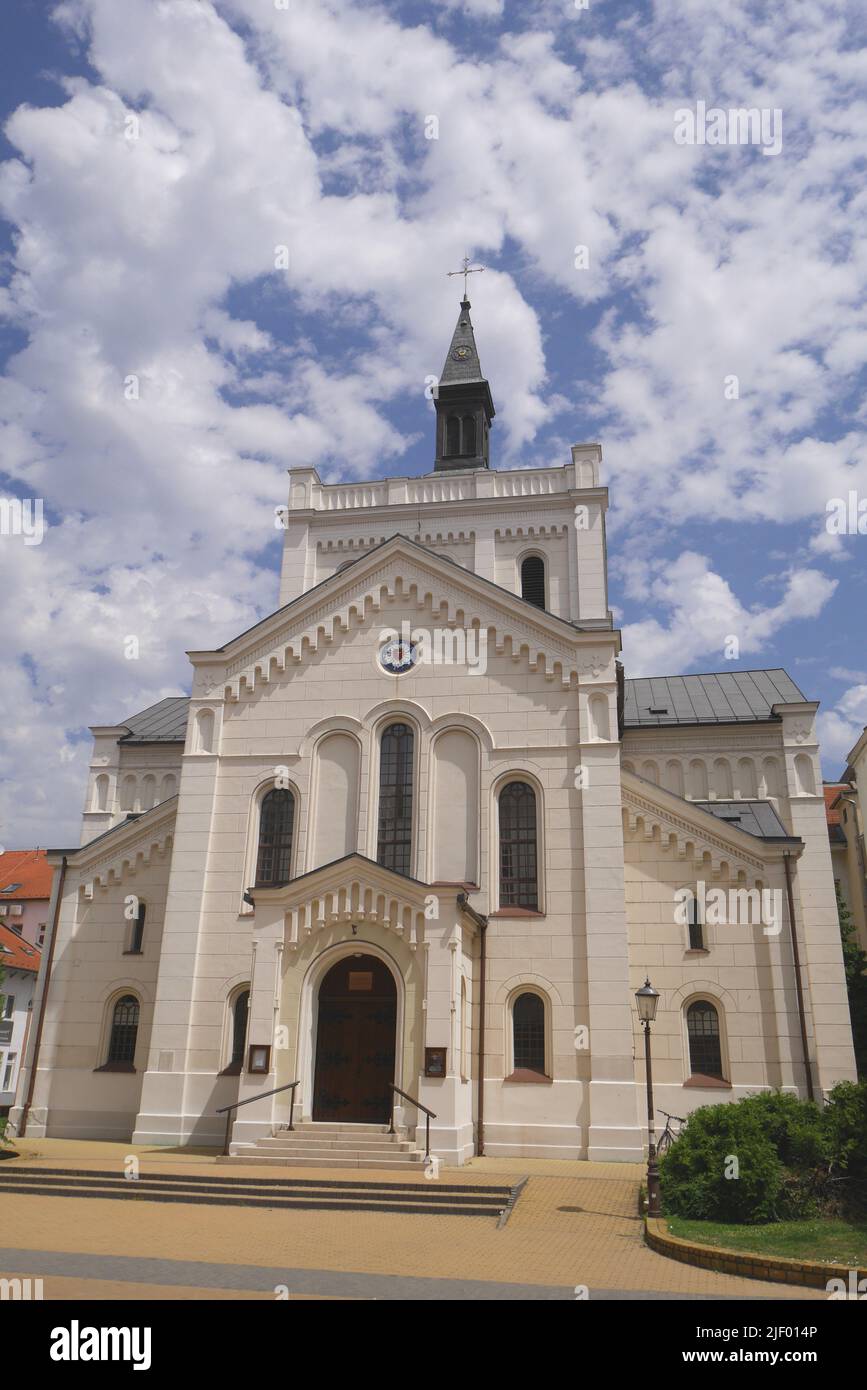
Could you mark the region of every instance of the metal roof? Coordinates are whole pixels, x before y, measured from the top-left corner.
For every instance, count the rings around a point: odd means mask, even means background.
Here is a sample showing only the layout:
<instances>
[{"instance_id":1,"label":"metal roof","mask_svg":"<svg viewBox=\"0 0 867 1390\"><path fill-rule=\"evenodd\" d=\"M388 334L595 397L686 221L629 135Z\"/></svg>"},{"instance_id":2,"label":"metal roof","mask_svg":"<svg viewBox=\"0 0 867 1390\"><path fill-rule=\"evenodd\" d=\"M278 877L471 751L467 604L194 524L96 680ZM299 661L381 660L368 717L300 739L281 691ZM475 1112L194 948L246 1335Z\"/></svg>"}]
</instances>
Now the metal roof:
<instances>
[{"instance_id":1,"label":"metal roof","mask_svg":"<svg viewBox=\"0 0 867 1390\"><path fill-rule=\"evenodd\" d=\"M776 703L802 702L807 698L782 668L766 670L742 671L639 678L625 681L625 700L624 723L626 728L675 726L689 724L714 724L765 721L772 718L772 706Z\"/></svg>"},{"instance_id":2,"label":"metal roof","mask_svg":"<svg viewBox=\"0 0 867 1390\"><path fill-rule=\"evenodd\" d=\"M117 741L124 744L179 742L185 741L189 704L189 696L169 697L121 722L130 731Z\"/></svg>"},{"instance_id":3,"label":"metal roof","mask_svg":"<svg viewBox=\"0 0 867 1390\"><path fill-rule=\"evenodd\" d=\"M797 838L790 835L779 818L774 808L768 801L756 800L740 800L738 801L697 801L690 803L711 814L718 819L762 840L791 840Z\"/></svg>"}]
</instances>

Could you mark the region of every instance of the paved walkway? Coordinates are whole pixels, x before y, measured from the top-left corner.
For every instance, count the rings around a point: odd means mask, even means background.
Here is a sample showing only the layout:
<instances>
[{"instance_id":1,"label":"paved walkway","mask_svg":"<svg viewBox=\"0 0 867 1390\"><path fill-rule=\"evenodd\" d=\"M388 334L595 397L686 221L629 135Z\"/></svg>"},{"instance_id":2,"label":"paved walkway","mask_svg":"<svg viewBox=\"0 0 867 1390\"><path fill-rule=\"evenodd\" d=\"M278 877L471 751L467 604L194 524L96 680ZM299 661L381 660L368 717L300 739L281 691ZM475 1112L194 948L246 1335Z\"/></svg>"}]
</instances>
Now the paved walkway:
<instances>
[{"instance_id":1,"label":"paved walkway","mask_svg":"<svg viewBox=\"0 0 867 1390\"><path fill-rule=\"evenodd\" d=\"M445 1182L502 1183L530 1177L506 1226L465 1217L219 1208L15 1194L0 1196L0 1276L43 1277L45 1298L194 1298L275 1297L277 1287L287 1286L290 1298L522 1300L641 1298L825 1298L823 1293L722 1275L670 1261L645 1247L636 1207L640 1165L592 1164L556 1160L478 1159L462 1168L440 1170ZM340 1177L336 1170L291 1169L267 1166L217 1166L213 1155L86 1141L24 1140L20 1159L3 1161L2 1168L121 1168L131 1153L141 1158L141 1175L179 1170L219 1176Z\"/></svg>"}]
</instances>

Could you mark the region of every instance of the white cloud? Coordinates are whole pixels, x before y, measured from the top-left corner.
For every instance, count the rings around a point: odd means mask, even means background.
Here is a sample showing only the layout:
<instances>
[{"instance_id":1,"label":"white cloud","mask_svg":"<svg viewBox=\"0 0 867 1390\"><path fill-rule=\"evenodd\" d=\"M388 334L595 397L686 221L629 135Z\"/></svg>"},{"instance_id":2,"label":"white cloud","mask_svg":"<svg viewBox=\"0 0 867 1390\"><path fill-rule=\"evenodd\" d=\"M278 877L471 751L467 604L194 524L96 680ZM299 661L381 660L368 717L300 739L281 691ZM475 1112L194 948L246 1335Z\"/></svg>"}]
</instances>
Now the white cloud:
<instances>
[{"instance_id":1,"label":"white cloud","mask_svg":"<svg viewBox=\"0 0 867 1390\"><path fill-rule=\"evenodd\" d=\"M702 661L712 669L724 669L727 658L736 667L744 658L762 649L787 622L814 617L825 607L837 584L816 570L800 569L785 575L785 589L778 603L771 606L747 608L734 593L726 579L711 569L707 558L693 552L684 552L673 563L644 566L645 597L664 610L668 621L662 622L655 618L625 624L623 631L624 660L630 676L683 673ZM736 657L727 656L727 646L734 637L738 642ZM642 582L637 571L631 581L631 593Z\"/></svg>"},{"instance_id":2,"label":"white cloud","mask_svg":"<svg viewBox=\"0 0 867 1390\"><path fill-rule=\"evenodd\" d=\"M864 200L856 180L867 142L860 95L863 59L840 40L842 21L833 2L755 17L754 6L735 0L722 11L664 0L647 21L615 18L603 39L571 5L538 3L535 27L499 33L500 0L469 0L459 7L476 18L468 51L422 22L335 0L294 0L287 11L253 0L68 0L58 11L85 47L96 80L70 79L60 104L19 108L5 128L18 155L0 170L0 209L17 229L13 276L0 308L28 338L0 387L0 451L15 486L45 499L55 522L41 547L0 546L0 641L29 659L0 686L0 714L14 730L0 838L22 842L73 833L85 749L61 731L125 714L186 685L184 647L222 640L274 606L276 582L255 560L273 540L273 507L284 499L286 466L313 462L329 476L397 471L409 440L388 415L440 368L457 307L443 275L468 250L492 263L507 250L530 294L539 285L568 307L607 304L595 340L607 359L600 382L575 381L569 408L585 437L602 432L633 601L647 594L659 613L627 627L630 670L677 669L712 656L731 631L756 654L788 620L821 612L834 586L813 567L793 567L780 603L760 609L734 595L718 565L685 555L664 574L657 555L678 524L707 514L758 523L809 519L819 533L827 496L867 487L864 439L854 430L825 439L821 423L852 387L863 353L862 294L867 248L849 235ZM566 398L547 400L546 324L508 274L491 266L471 287L483 364L494 386L499 466L545 457L536 439ZM743 150L681 149L671 139L673 110L689 98L742 101L751 95L786 108L786 147L778 160ZM230 312L232 294L255 284L270 327ZM143 636L143 659L126 663L118 641L128 631ZM740 400L724 400L722 379L739 376ZM308 314L334 331L311 343ZM575 269L577 243L590 247L590 270ZM289 272L275 271L275 247L289 247ZM439 139L424 138L429 115L439 119ZM123 393L131 374L140 381L137 401ZM836 558L818 534L813 554ZM320 346L346 337L352 352Z\"/></svg>"}]
</instances>

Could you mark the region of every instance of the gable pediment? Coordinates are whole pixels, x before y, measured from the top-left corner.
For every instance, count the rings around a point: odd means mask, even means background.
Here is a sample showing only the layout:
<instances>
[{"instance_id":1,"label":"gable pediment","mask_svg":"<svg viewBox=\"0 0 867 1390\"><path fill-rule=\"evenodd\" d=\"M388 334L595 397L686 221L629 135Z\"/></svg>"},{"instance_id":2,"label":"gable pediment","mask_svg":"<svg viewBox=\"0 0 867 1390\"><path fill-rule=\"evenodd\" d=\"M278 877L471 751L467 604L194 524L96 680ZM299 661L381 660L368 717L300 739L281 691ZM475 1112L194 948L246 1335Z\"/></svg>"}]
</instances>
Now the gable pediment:
<instances>
[{"instance_id":1,"label":"gable pediment","mask_svg":"<svg viewBox=\"0 0 867 1390\"><path fill-rule=\"evenodd\" d=\"M405 604L417 626L425 618L431 626L483 631L498 653L508 652L566 687L583 678L614 680L619 638L615 631L582 631L448 560L432 553L403 536L395 536L344 570L330 577L219 650L188 653L196 669L193 696L218 696L232 702L277 677L342 634L388 610L393 621L393 604Z\"/></svg>"},{"instance_id":2,"label":"gable pediment","mask_svg":"<svg viewBox=\"0 0 867 1390\"><path fill-rule=\"evenodd\" d=\"M412 951L424 942L427 913L435 893L429 885L397 873L358 853L352 853L341 859L315 869L279 887L251 890L255 903L277 904L284 910L286 921L285 942L290 951L296 949L315 932L337 925L379 925L406 941Z\"/></svg>"}]
</instances>

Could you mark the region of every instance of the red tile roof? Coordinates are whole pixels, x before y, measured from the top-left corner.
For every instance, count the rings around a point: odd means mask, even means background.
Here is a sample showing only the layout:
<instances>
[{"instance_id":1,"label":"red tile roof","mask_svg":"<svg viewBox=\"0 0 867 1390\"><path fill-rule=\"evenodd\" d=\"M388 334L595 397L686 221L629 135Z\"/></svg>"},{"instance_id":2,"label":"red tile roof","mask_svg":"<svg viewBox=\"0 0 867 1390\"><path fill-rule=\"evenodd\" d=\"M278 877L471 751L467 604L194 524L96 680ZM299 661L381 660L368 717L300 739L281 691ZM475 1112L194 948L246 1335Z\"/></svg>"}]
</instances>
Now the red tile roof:
<instances>
[{"instance_id":1,"label":"red tile roof","mask_svg":"<svg viewBox=\"0 0 867 1390\"><path fill-rule=\"evenodd\" d=\"M29 850L10 850L0 855L0 902L50 899L53 868L46 861L46 849ZM12 885L18 885L9 892L2 891Z\"/></svg>"},{"instance_id":2,"label":"red tile roof","mask_svg":"<svg viewBox=\"0 0 867 1390\"><path fill-rule=\"evenodd\" d=\"M37 947L26 941L4 923L0 922L0 965L6 970L17 970L38 972L42 954Z\"/></svg>"}]
</instances>

